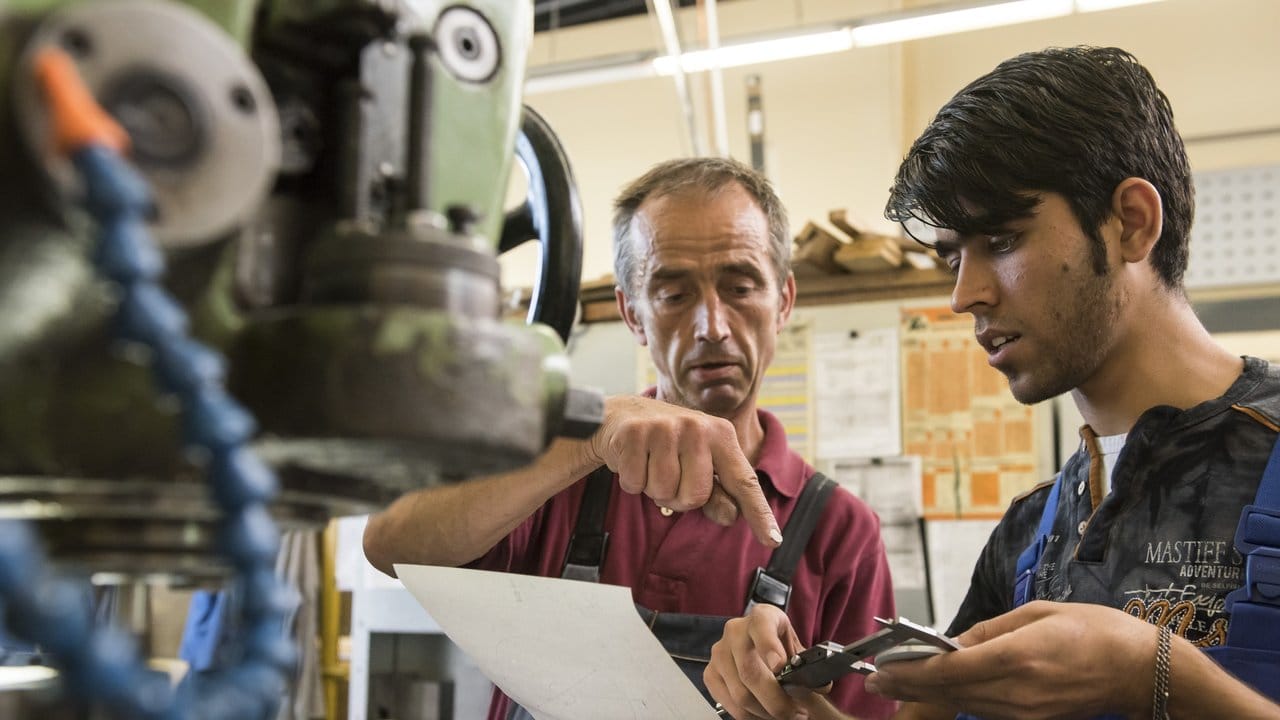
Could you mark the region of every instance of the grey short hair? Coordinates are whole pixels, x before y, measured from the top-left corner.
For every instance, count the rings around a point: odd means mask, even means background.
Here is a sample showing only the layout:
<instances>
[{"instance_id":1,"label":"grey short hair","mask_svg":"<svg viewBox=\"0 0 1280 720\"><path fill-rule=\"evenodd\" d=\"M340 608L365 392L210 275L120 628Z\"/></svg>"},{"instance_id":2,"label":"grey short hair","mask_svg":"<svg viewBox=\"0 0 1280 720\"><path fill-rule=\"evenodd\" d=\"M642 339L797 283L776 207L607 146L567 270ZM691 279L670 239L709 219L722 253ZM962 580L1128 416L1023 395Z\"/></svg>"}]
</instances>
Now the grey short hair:
<instances>
[{"instance_id":1,"label":"grey short hair","mask_svg":"<svg viewBox=\"0 0 1280 720\"><path fill-rule=\"evenodd\" d=\"M767 179L745 164L726 158L700 157L671 160L658 164L623 189L614 203L613 227L615 276L618 284L626 296L635 298L637 255L630 229L638 208L649 198L691 192L716 193L735 181L752 196L766 217L770 238L770 256L780 288L784 286L790 270L791 242L787 212Z\"/></svg>"}]
</instances>

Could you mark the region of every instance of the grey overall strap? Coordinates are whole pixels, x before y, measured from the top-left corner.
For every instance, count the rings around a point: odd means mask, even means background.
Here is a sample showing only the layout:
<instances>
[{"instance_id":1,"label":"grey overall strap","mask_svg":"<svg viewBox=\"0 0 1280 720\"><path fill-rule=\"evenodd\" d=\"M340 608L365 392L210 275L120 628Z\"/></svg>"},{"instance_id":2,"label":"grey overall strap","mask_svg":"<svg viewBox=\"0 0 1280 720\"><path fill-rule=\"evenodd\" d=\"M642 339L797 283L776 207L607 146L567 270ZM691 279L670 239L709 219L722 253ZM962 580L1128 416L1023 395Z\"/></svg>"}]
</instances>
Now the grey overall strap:
<instances>
[{"instance_id":1,"label":"grey overall strap","mask_svg":"<svg viewBox=\"0 0 1280 720\"><path fill-rule=\"evenodd\" d=\"M812 534L836 485L834 481L818 471L808 479L784 530L784 541L772 554L767 568L757 568L747 598L746 613L757 603L769 603L785 610L790 596L792 578Z\"/></svg>"},{"instance_id":2,"label":"grey overall strap","mask_svg":"<svg viewBox=\"0 0 1280 720\"><path fill-rule=\"evenodd\" d=\"M606 466L601 466L588 476L574 531L569 543L561 578L599 582L601 568L607 548L608 533L604 531L604 522L615 474Z\"/></svg>"}]
</instances>

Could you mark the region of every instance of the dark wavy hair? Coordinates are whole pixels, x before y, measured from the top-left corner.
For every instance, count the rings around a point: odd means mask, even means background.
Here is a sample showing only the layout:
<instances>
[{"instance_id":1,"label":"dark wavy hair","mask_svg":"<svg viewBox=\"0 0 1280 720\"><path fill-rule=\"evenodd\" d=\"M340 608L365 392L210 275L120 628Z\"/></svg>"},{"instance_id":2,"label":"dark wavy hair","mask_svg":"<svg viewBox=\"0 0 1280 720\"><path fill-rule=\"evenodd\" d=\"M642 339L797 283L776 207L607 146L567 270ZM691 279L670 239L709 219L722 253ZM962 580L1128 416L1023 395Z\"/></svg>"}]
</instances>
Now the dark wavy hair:
<instances>
[{"instance_id":1,"label":"dark wavy hair","mask_svg":"<svg viewBox=\"0 0 1280 720\"><path fill-rule=\"evenodd\" d=\"M1037 204L1036 193L1051 192L1062 195L1092 242L1092 260L1097 273L1105 273L1105 250L1099 228L1110 216L1113 191L1126 177L1144 178L1159 191L1163 208L1163 231L1152 252L1152 263L1167 288L1181 289L1188 256L1188 239L1194 212L1194 192L1183 142L1174 125L1171 105L1150 74L1131 54L1121 49L1082 46L1027 53L1007 60L957 93L940 111L910 149L895 178L885 212L887 219L904 223L913 220L965 234L996 234L1009 221L1030 216Z\"/></svg>"},{"instance_id":2,"label":"dark wavy hair","mask_svg":"<svg viewBox=\"0 0 1280 720\"><path fill-rule=\"evenodd\" d=\"M631 231L631 223L640 206L649 198L692 192L715 194L733 183L741 185L754 199L766 217L770 240L770 259L780 288L784 286L790 270L791 241L787 213L768 180L749 166L732 159L712 157L698 157L671 160L657 164L622 190L614 203L613 227L615 278L627 297L634 297L638 291L635 278L639 260Z\"/></svg>"}]
</instances>

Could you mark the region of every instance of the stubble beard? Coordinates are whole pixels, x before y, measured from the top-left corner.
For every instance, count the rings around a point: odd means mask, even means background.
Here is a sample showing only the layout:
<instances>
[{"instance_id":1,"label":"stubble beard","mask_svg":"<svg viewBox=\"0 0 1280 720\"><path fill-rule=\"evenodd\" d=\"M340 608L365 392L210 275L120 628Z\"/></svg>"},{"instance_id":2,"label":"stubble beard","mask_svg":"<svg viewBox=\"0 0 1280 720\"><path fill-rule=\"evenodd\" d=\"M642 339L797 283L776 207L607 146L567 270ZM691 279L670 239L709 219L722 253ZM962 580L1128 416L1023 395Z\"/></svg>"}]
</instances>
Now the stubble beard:
<instances>
[{"instance_id":1,"label":"stubble beard","mask_svg":"<svg viewBox=\"0 0 1280 720\"><path fill-rule=\"evenodd\" d=\"M1125 300L1115 290L1114 273L1098 274L1088 265L1083 265L1084 277L1070 297L1053 299L1055 308L1052 312L1052 327L1042 334L1049 344L1039 361L1041 367L1038 373L1032 370L1008 377L1012 394L1021 404L1032 405L1071 391L1087 382L1099 368L1114 345L1114 331Z\"/></svg>"}]
</instances>

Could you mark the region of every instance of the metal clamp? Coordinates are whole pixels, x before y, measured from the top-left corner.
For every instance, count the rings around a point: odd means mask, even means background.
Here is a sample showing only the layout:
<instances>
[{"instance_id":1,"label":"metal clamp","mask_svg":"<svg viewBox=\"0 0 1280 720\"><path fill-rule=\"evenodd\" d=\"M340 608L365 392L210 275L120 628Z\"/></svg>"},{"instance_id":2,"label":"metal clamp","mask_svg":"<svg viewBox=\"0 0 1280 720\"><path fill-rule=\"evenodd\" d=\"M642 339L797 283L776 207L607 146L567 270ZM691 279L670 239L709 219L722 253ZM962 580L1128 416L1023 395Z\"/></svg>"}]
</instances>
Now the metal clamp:
<instances>
[{"instance_id":1,"label":"metal clamp","mask_svg":"<svg viewBox=\"0 0 1280 720\"><path fill-rule=\"evenodd\" d=\"M948 651L961 648L955 641L930 628L915 623L903 617L893 620L874 618L883 628L847 646L827 642L813 647L797 655L777 676L779 684L793 684L811 688L820 687L844 675L851 673L870 674L877 669L865 660L906 642L920 642Z\"/></svg>"},{"instance_id":2,"label":"metal clamp","mask_svg":"<svg viewBox=\"0 0 1280 720\"><path fill-rule=\"evenodd\" d=\"M903 617L892 620L875 617L875 621L883 627L879 630L846 646L829 641L811 647L792 657L789 662L775 677L780 684L811 688L820 688L848 674L870 675L876 671L876 666L864 660L897 646L910 642L924 643L948 651L960 649L960 645L950 638L928 627L917 624ZM728 717L726 709L717 704L717 717Z\"/></svg>"}]
</instances>

